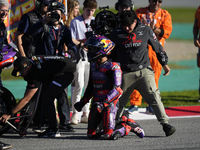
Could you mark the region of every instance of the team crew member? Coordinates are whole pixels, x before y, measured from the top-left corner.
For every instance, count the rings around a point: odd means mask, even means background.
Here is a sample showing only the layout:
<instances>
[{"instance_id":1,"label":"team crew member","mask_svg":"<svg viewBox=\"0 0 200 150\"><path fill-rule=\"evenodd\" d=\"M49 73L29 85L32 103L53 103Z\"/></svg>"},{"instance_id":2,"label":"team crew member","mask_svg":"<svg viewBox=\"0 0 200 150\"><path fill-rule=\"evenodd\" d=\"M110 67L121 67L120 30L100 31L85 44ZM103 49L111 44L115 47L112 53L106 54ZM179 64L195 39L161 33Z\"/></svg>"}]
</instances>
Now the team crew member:
<instances>
[{"instance_id":1,"label":"team crew member","mask_svg":"<svg viewBox=\"0 0 200 150\"><path fill-rule=\"evenodd\" d=\"M21 57L17 58L14 62L14 68L12 72L13 77L14 76L22 76L27 83L26 91L25 92L24 96L14 108L7 114L2 115L0 119L1 121L6 122L11 116L11 115L16 113L20 110L27 104L37 91L41 84L43 84L42 91L40 97L44 102L47 117L49 125L49 126L44 133L41 133L37 136L42 137L59 137L60 135L57 125L56 114L54 103L54 99L71 83L74 77L75 68L74 64L70 58L66 58L62 56L45 56L43 57L39 57L40 61L40 67L41 65L40 69L35 61L31 61L26 57Z\"/></svg>"},{"instance_id":2,"label":"team crew member","mask_svg":"<svg viewBox=\"0 0 200 150\"><path fill-rule=\"evenodd\" d=\"M149 1L149 5L148 7L140 8L136 10L136 13L141 22L146 25L150 26L159 41L164 48L165 39L169 38L170 35L172 31L172 21L171 16L167 10L164 10L160 8L163 1L164 0L147 0ZM161 74L162 67L158 60L155 52L151 46L152 45L148 45L150 62L151 66L155 73L155 80L157 88L158 88L159 79ZM130 97L130 103L132 106L132 111L131 111L131 107L129 110L130 110L129 112L133 112L134 108L140 105L141 105L142 99L142 97L140 93L136 90L134 90ZM151 113L153 114L152 108L148 106L146 111L147 113Z\"/></svg>"},{"instance_id":3,"label":"team crew member","mask_svg":"<svg viewBox=\"0 0 200 150\"><path fill-rule=\"evenodd\" d=\"M121 21L121 27L120 27L112 32L110 38L116 45L111 54L111 58L116 62L120 63L123 72L122 81L122 88L123 92L122 96L119 100L119 109L116 118L117 119L121 117L129 98L134 89L137 89L141 94L145 101L152 107L159 122L163 125L163 129L167 136L171 135L175 132L175 128L168 124L168 119L162 102L161 101L160 93L156 86L154 76L154 72L150 65L148 53L148 43L153 47L153 49L156 53L157 57L165 72L164 75L169 75L170 69L167 64L168 58L163 48L157 39L151 28L143 24L141 24L134 10L127 11L121 13L120 17Z\"/></svg>"}]
</instances>

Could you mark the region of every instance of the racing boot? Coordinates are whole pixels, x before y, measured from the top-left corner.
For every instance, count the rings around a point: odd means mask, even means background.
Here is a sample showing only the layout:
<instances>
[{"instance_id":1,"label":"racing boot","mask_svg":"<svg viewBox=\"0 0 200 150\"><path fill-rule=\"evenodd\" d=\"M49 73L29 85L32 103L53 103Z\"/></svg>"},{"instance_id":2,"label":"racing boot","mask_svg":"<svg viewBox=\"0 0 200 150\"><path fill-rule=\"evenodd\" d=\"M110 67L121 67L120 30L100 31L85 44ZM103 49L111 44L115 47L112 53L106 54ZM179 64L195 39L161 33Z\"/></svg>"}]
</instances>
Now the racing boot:
<instances>
[{"instance_id":1,"label":"racing boot","mask_svg":"<svg viewBox=\"0 0 200 150\"><path fill-rule=\"evenodd\" d=\"M131 126L131 132L134 132L138 137L143 138L145 135L144 131L140 126L140 125L136 123L133 119L128 119L127 122L128 125Z\"/></svg>"},{"instance_id":2,"label":"racing boot","mask_svg":"<svg viewBox=\"0 0 200 150\"><path fill-rule=\"evenodd\" d=\"M112 136L112 138L110 139L117 140L119 140L117 139L121 137L121 133L118 131L116 131Z\"/></svg>"}]
</instances>

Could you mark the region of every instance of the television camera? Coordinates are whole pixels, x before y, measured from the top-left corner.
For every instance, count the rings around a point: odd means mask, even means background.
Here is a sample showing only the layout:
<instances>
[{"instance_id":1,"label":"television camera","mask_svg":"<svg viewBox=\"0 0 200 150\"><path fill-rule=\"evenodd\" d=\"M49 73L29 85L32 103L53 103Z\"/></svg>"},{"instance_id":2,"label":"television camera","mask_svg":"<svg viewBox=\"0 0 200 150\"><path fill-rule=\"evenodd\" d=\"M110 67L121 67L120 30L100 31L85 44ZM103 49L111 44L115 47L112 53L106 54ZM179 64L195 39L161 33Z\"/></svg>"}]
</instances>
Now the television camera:
<instances>
[{"instance_id":1,"label":"television camera","mask_svg":"<svg viewBox=\"0 0 200 150\"><path fill-rule=\"evenodd\" d=\"M109 38L110 33L115 29L117 28L119 24L119 20L117 16L112 12L108 10L105 9L109 9L109 6L105 6L107 7L99 7L99 10L103 10L102 9L104 10L100 12L96 15L95 20L92 20L90 24L91 27L93 31L86 32L86 37L88 38L93 35L103 35Z\"/></svg>"}]
</instances>

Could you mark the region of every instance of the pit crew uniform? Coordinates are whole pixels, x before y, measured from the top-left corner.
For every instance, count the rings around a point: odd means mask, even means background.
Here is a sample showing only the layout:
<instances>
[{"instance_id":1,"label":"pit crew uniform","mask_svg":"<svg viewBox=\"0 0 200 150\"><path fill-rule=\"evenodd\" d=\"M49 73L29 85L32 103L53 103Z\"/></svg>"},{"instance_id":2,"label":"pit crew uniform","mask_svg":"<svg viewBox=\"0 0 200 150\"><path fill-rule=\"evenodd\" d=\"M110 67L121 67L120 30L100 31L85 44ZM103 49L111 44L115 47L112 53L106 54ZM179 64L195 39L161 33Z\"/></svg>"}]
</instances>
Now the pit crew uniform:
<instances>
[{"instance_id":1,"label":"pit crew uniform","mask_svg":"<svg viewBox=\"0 0 200 150\"><path fill-rule=\"evenodd\" d=\"M168 59L167 55L163 49L163 48L157 39L151 28L143 24L138 20L136 25L134 29L131 33L128 33L121 27L117 29L112 32L110 38L116 45L111 54L110 57L112 61L120 63L121 68L123 72L122 81L122 86L123 94L119 100L119 109L117 113L116 120L122 116L124 108L128 101L129 97L133 91L135 89L139 91L146 102L152 107L159 122L163 124L168 122L168 118L165 112L163 104L161 101L160 93L156 86L155 81L154 72L151 66L150 67L150 62L148 52L148 44L150 44L155 52L159 61L162 66L167 65Z\"/></svg>"},{"instance_id":2,"label":"pit crew uniform","mask_svg":"<svg viewBox=\"0 0 200 150\"><path fill-rule=\"evenodd\" d=\"M153 13L152 14L149 10L149 7L144 7L146 8L140 8L136 10L136 14L141 21L142 17L146 18L147 22L147 25L150 26L150 23L153 19L154 17L154 21L156 28L158 28L162 29L162 31L161 33L157 38L163 47L164 47L165 39L169 38L170 35L172 31L172 21L171 16L168 11L164 10L160 8L157 12ZM155 75L155 79L157 88L158 88L159 78L161 74L162 67L159 62L156 56L156 53L155 53L150 45L148 45L150 62L151 66L154 71ZM142 97L140 93L136 90L134 90L130 97L130 105L141 105L142 99Z\"/></svg>"},{"instance_id":3,"label":"pit crew uniform","mask_svg":"<svg viewBox=\"0 0 200 150\"><path fill-rule=\"evenodd\" d=\"M120 96L121 96L122 92L121 87L120 89L122 74L122 72L120 67L117 63L113 62L107 61L100 65L96 63L92 63L91 65L89 82L87 88L83 97L79 103L83 106L87 103L89 102L90 98L94 97L93 98L88 120L88 128L87 135L92 138L97 136L96 133L97 126L99 125L102 120L103 122L103 133L104 135L108 135L108 139L111 135L115 127L115 118L117 110L117 106L116 105ZM76 105L75 103L75 108L77 109Z\"/></svg>"}]
</instances>

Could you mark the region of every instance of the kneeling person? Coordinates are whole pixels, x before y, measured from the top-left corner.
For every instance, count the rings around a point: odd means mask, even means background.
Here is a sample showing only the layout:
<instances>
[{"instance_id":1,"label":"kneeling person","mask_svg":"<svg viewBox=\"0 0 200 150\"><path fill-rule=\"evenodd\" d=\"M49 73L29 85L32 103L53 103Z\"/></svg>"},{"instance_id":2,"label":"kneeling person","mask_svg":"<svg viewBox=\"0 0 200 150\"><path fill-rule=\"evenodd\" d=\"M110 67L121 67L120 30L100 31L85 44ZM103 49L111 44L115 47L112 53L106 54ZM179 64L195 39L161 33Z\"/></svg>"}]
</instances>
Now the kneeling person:
<instances>
[{"instance_id":1,"label":"kneeling person","mask_svg":"<svg viewBox=\"0 0 200 150\"><path fill-rule=\"evenodd\" d=\"M88 56L92 61L91 65L90 72L89 82L83 97L81 100L74 105L77 111L81 111L82 108L93 96L93 100L89 115L88 124L88 129L87 134L89 138L94 138L101 134L96 133L97 126L103 121L103 135L105 139L109 139L111 136L115 127L115 118L117 110L117 106L116 105L120 96L122 95L122 91L120 87L121 85L122 72L120 67L117 63L108 61L107 57L111 52L115 45L114 43L107 38L103 36L95 36L89 38L85 44L88 48Z\"/></svg>"}]
</instances>

